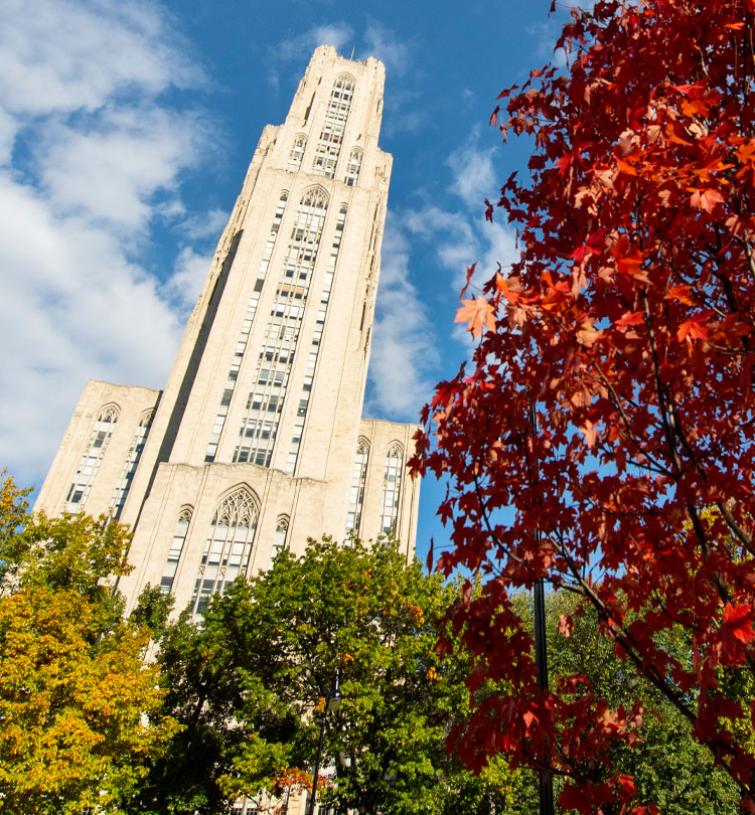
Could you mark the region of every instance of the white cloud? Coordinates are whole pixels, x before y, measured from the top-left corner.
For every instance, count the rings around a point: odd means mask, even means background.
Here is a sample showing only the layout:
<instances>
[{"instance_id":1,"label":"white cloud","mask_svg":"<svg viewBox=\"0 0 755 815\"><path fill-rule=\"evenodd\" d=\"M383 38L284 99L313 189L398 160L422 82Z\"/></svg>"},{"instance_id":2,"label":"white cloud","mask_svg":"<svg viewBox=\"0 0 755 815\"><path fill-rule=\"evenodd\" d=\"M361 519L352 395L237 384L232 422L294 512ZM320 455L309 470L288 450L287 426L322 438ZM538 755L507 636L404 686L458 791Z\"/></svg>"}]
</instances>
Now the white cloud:
<instances>
[{"instance_id":1,"label":"white cloud","mask_svg":"<svg viewBox=\"0 0 755 815\"><path fill-rule=\"evenodd\" d=\"M229 218L229 212L216 208L204 213L194 213L186 217L178 226L179 231L189 239L197 241L210 239L217 241Z\"/></svg>"},{"instance_id":2,"label":"white cloud","mask_svg":"<svg viewBox=\"0 0 755 815\"><path fill-rule=\"evenodd\" d=\"M496 179L493 164L494 147L484 150L477 147L475 143L478 137L475 133L472 141L450 155L447 163L454 175L452 189L462 200L467 207L481 211L484 206L483 199L493 196L496 185Z\"/></svg>"},{"instance_id":3,"label":"white cloud","mask_svg":"<svg viewBox=\"0 0 755 815\"><path fill-rule=\"evenodd\" d=\"M179 188L181 173L196 164L206 143L206 123L194 112L182 110L163 101L162 92L172 87L189 87L205 81L197 62L159 7L147 2L118 3L113 0L37 0L32 13L27 3L7 0L0 6L0 165L0 242L3 252L4 297L0 300L0 322L3 326L3 364L0 368L0 465L8 465L22 483L40 483L84 383L90 377L119 382L161 386L180 332L177 296L195 285L200 256L188 246L182 251L171 283L162 288L138 261L138 250L155 220L187 219ZM24 165L14 165L13 143L23 146Z\"/></svg>"},{"instance_id":4,"label":"white cloud","mask_svg":"<svg viewBox=\"0 0 755 815\"><path fill-rule=\"evenodd\" d=\"M353 28L344 22L337 22L328 24L317 25L298 35L281 41L273 48L272 55L274 59L285 61L299 61L310 55L313 49L320 45L330 45L340 52L353 39Z\"/></svg>"},{"instance_id":5,"label":"white cloud","mask_svg":"<svg viewBox=\"0 0 755 815\"><path fill-rule=\"evenodd\" d=\"M438 362L437 347L427 310L409 276L410 243L397 217L389 211L382 249L381 275L369 371L370 387L366 413L416 422L420 407L431 397L434 381L430 373Z\"/></svg>"},{"instance_id":6,"label":"white cloud","mask_svg":"<svg viewBox=\"0 0 755 815\"><path fill-rule=\"evenodd\" d=\"M193 115L149 106L105 111L90 128L77 124L49 126L42 140L39 163L40 180L48 194L50 204L60 213L79 214L133 232L145 229L153 215L153 197L157 192L174 190L179 171L195 164L199 157L199 147L206 144L201 119Z\"/></svg>"},{"instance_id":7,"label":"white cloud","mask_svg":"<svg viewBox=\"0 0 755 815\"><path fill-rule=\"evenodd\" d=\"M372 20L368 24L363 37L367 55L374 56L383 61L388 72L393 72L399 76L405 75L410 66L410 43L399 39L395 32L379 22Z\"/></svg>"},{"instance_id":8,"label":"white cloud","mask_svg":"<svg viewBox=\"0 0 755 815\"><path fill-rule=\"evenodd\" d=\"M114 94L135 89L155 95L170 86L186 87L204 80L199 63L190 60L178 33L170 29L168 20L154 5L137 0L126 4L111 0L35 0L33 11L26 0L5 0L0 6L0 100L5 111L16 116L16 131L30 118L77 111L96 111Z\"/></svg>"},{"instance_id":9,"label":"white cloud","mask_svg":"<svg viewBox=\"0 0 755 815\"><path fill-rule=\"evenodd\" d=\"M181 314L187 314L193 307L201 290L202 285L207 275L213 255L197 253L192 247L183 247L177 257L173 273L164 286L164 291L169 300L175 303Z\"/></svg>"}]
</instances>

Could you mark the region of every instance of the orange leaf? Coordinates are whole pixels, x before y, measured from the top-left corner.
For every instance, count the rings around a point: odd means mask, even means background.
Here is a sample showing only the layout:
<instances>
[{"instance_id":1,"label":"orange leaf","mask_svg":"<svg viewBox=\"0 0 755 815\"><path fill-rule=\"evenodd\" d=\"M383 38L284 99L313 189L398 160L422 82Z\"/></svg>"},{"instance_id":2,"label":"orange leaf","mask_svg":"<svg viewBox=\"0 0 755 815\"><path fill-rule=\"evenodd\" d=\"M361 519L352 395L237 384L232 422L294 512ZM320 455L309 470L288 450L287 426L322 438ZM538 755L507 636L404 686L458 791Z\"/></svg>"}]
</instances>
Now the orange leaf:
<instances>
[{"instance_id":1,"label":"orange leaf","mask_svg":"<svg viewBox=\"0 0 755 815\"><path fill-rule=\"evenodd\" d=\"M699 316L689 319L681 324L677 332L677 337L679 341L708 340L708 329L704 318Z\"/></svg>"},{"instance_id":2,"label":"orange leaf","mask_svg":"<svg viewBox=\"0 0 755 815\"><path fill-rule=\"evenodd\" d=\"M689 285L679 285L670 287L664 298L665 299L675 300L688 305L694 305L695 302L691 295L692 291L692 287Z\"/></svg>"},{"instance_id":3,"label":"orange leaf","mask_svg":"<svg viewBox=\"0 0 755 815\"><path fill-rule=\"evenodd\" d=\"M744 644L749 643L755 636L752 625L752 610L750 606L745 604L733 606L730 603L726 603L723 616L723 625L730 635Z\"/></svg>"},{"instance_id":4,"label":"orange leaf","mask_svg":"<svg viewBox=\"0 0 755 815\"><path fill-rule=\"evenodd\" d=\"M644 323L644 315L642 311L637 311L635 312L627 312L615 323L615 327L620 328L626 328L633 325L638 325Z\"/></svg>"},{"instance_id":5,"label":"orange leaf","mask_svg":"<svg viewBox=\"0 0 755 815\"><path fill-rule=\"evenodd\" d=\"M632 176L636 176L637 172L634 166L628 162L618 158L616 160L616 164L621 173Z\"/></svg>"},{"instance_id":6,"label":"orange leaf","mask_svg":"<svg viewBox=\"0 0 755 815\"><path fill-rule=\"evenodd\" d=\"M724 199L722 195L717 190L711 189L695 190L690 197L690 203L693 207L704 210L711 214L717 204L723 203Z\"/></svg>"},{"instance_id":7,"label":"orange leaf","mask_svg":"<svg viewBox=\"0 0 755 815\"><path fill-rule=\"evenodd\" d=\"M495 327L494 308L484 297L479 296L472 300L464 300L462 305L458 310L454 322L459 323L467 323L467 327L474 337L481 335L484 327L494 331Z\"/></svg>"},{"instance_id":8,"label":"orange leaf","mask_svg":"<svg viewBox=\"0 0 755 815\"><path fill-rule=\"evenodd\" d=\"M573 633L573 621L570 615L561 614L559 618L558 629L557 628L559 634L567 638L571 637Z\"/></svg>"}]
</instances>

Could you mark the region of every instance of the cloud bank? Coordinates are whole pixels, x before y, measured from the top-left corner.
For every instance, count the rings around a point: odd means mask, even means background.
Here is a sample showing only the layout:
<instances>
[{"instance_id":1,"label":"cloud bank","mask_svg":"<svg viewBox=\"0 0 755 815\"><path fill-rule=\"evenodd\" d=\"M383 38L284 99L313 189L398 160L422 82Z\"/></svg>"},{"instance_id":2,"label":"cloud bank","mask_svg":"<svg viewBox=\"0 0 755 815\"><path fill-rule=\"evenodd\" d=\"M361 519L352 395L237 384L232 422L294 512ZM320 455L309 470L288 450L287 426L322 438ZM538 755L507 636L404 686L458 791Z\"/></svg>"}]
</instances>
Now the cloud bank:
<instances>
[{"instance_id":1,"label":"cloud bank","mask_svg":"<svg viewBox=\"0 0 755 815\"><path fill-rule=\"evenodd\" d=\"M191 288L196 289L197 265L189 234L172 280L169 269L161 283L144 264L145 246L155 221L177 223L186 216L180 195L181 175L198 164L207 144L208 126L202 114L169 102L171 90L201 87L207 80L169 19L157 6L146 2L119 3L112 0L36 0L32 14L26 2L7 0L0 6L0 239L4 252L4 290L0 305L4 350L0 376L0 466L7 466L21 482L39 485L85 381L91 377L120 382L161 386L181 330L176 302Z\"/></svg>"}]
</instances>

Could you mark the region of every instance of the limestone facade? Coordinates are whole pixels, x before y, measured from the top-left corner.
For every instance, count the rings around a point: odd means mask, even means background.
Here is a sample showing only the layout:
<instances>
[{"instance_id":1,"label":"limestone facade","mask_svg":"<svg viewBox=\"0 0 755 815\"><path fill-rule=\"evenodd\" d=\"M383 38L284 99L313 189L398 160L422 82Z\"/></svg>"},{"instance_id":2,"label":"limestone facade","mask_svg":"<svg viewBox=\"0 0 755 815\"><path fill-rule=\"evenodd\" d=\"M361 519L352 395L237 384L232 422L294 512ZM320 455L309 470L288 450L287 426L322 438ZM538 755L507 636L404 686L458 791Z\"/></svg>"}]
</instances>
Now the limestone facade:
<instances>
[{"instance_id":1,"label":"limestone facade","mask_svg":"<svg viewBox=\"0 0 755 815\"><path fill-rule=\"evenodd\" d=\"M135 529L130 558L134 571L120 584L130 606L147 583L174 593L178 610L191 603L199 614L207 597L239 574L267 568L281 545L301 552L308 538L328 534L342 540L350 531L367 540L392 530L409 556L414 552L420 483L408 478L404 464L412 451L413 425L361 419L392 158L378 147L385 68L376 58L360 62L343 59L329 46L315 50L283 125L264 129L163 391L92 381L86 387L36 503L49 513L81 511L115 516Z\"/></svg>"}]
</instances>

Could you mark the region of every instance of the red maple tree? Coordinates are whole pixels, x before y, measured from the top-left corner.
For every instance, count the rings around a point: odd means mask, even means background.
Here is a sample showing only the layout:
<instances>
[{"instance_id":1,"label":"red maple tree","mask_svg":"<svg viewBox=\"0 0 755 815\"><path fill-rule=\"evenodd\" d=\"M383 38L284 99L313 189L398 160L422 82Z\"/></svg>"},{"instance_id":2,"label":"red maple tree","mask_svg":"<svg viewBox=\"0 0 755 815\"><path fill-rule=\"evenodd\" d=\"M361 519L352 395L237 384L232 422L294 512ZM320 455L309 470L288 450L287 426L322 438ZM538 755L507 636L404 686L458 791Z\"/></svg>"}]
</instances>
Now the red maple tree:
<instances>
[{"instance_id":1,"label":"red maple tree","mask_svg":"<svg viewBox=\"0 0 755 815\"><path fill-rule=\"evenodd\" d=\"M521 258L505 273L499 270L483 287L483 299L466 300L459 314L481 338L471 363L439 387L424 413L413 469L433 471L450 485L438 513L451 527L452 548L438 560L446 574L461 566L485 576L480 594L469 591L449 615L474 656L471 691L493 679L509 690L480 697L470 719L451 733L450 741L473 767L502 750L513 762L568 775L561 804L596 813L610 805L629 810L635 787L630 777L596 772L617 738L632 743L642 710L613 710L576 676L547 691L539 691L530 638L510 602L511 592L540 580L577 592L596 613L619 654L673 703L742 789L743 806L755 813L755 760L741 735L755 720L755 700L749 698L755 649L753 507L753 300L755 277L755 0L602 0L590 11L574 11L557 44L568 54L567 66L533 71L525 85L504 90L491 119L506 134L525 134L534 142L527 178L509 177L496 204L517 227ZM688 659L667 645L672 637L687 643Z\"/></svg>"}]
</instances>

